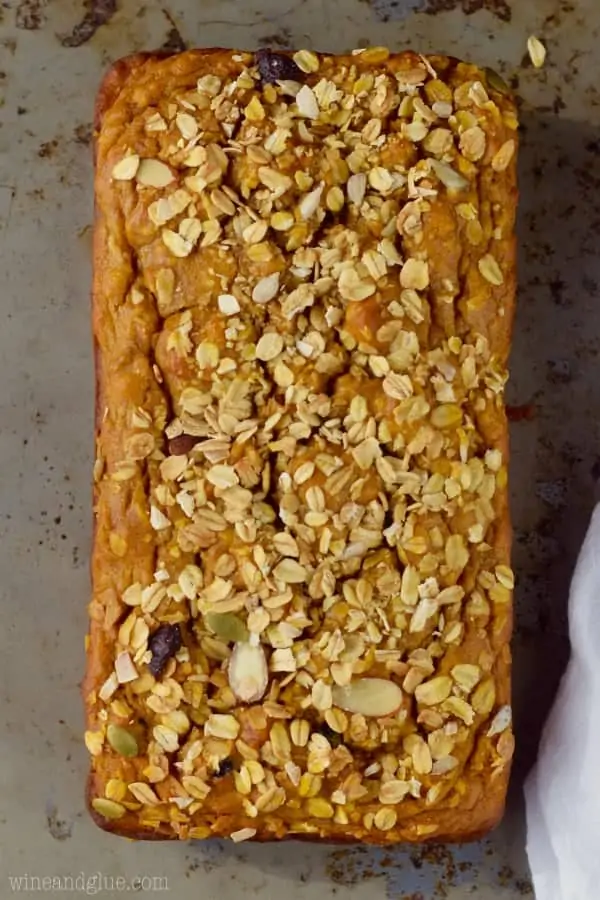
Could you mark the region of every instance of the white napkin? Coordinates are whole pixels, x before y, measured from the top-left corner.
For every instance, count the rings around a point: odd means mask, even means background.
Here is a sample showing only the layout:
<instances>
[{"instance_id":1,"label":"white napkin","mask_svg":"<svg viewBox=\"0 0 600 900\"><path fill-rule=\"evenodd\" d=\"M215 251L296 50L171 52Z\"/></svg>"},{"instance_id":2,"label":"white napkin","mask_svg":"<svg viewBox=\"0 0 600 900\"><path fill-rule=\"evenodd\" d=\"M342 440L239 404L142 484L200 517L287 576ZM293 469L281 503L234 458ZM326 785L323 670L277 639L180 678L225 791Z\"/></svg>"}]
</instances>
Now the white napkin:
<instances>
[{"instance_id":1,"label":"white napkin","mask_svg":"<svg viewBox=\"0 0 600 900\"><path fill-rule=\"evenodd\" d=\"M533 878L536 900L597 900L600 896L600 503L594 511L572 581L569 599L569 629L571 644L571 658L542 737L538 760L525 785L527 828L527 850Z\"/></svg>"}]
</instances>

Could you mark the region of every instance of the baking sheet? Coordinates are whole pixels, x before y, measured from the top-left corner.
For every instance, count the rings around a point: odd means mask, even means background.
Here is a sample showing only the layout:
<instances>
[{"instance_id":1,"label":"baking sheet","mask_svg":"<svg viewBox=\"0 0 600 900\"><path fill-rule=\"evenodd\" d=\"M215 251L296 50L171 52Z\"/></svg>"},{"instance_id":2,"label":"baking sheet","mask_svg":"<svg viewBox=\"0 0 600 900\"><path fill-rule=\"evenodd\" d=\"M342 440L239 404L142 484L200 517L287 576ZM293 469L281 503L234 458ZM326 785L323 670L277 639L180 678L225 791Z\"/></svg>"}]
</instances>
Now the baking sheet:
<instances>
[{"instance_id":1,"label":"baking sheet","mask_svg":"<svg viewBox=\"0 0 600 900\"><path fill-rule=\"evenodd\" d=\"M231 900L252 892L298 900L401 898L405 900L511 900L532 894L525 859L521 785L536 750L540 728L566 658L565 609L568 580L593 501L600 464L598 439L600 318L597 232L600 219L600 59L597 54L600 7L594 0L296 0L171 0L135 3L130 0L11 0L0 5L0 271L2 275L0 489L0 706L0 896L44 884L58 896L118 896L135 889L153 896ZM193 45L312 47L337 51L369 43L447 52L494 67L514 82L522 98L522 124L519 303L512 363L512 482L516 569L515 704L518 750L506 821L489 839L466 847L405 850L342 849L291 843L278 846L235 846L221 842L174 845L133 844L102 833L82 809L87 756L79 738L83 727L78 685L83 669L83 637L86 627L92 438L92 369L89 318L91 193L90 123L94 95L102 73L112 60L136 50ZM548 47L547 65L539 72L524 63L528 35L542 36Z\"/></svg>"}]
</instances>

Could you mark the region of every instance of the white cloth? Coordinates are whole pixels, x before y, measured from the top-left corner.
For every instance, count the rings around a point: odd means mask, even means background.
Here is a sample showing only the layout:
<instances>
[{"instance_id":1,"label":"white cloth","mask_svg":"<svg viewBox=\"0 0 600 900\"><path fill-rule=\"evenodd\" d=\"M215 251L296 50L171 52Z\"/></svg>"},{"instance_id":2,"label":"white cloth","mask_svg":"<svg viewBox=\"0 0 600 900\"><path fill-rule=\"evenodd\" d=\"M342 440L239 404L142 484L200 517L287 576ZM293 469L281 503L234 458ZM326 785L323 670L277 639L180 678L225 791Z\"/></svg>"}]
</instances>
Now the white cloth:
<instances>
[{"instance_id":1,"label":"white cloth","mask_svg":"<svg viewBox=\"0 0 600 900\"><path fill-rule=\"evenodd\" d=\"M527 828L527 850L532 873L536 900L597 900L600 896L600 503L594 511L572 581L569 599L569 632L571 643L571 657L542 737L538 760L525 785Z\"/></svg>"}]
</instances>

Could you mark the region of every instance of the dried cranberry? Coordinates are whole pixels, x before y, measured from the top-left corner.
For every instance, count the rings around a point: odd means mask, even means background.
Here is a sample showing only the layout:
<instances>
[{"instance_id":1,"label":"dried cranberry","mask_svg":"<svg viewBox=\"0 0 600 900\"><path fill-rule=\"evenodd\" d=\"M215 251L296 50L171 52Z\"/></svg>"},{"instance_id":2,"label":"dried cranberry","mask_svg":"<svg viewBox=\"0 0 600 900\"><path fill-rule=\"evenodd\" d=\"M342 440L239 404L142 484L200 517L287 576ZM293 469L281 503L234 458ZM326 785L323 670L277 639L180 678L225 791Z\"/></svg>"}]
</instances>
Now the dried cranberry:
<instances>
[{"instance_id":1,"label":"dried cranberry","mask_svg":"<svg viewBox=\"0 0 600 900\"><path fill-rule=\"evenodd\" d=\"M186 455L202 438L197 437L184 433L171 439L168 445L170 455Z\"/></svg>"},{"instance_id":2,"label":"dried cranberry","mask_svg":"<svg viewBox=\"0 0 600 900\"><path fill-rule=\"evenodd\" d=\"M152 657L149 663L149 668L153 675L159 676L167 662L181 647L182 641L180 628L178 624L163 624L151 635L148 644Z\"/></svg>"},{"instance_id":3,"label":"dried cranberry","mask_svg":"<svg viewBox=\"0 0 600 900\"><path fill-rule=\"evenodd\" d=\"M215 777L223 777L229 774L233 771L234 766L232 760L229 758L225 758L219 761L218 768L215 773Z\"/></svg>"},{"instance_id":4,"label":"dried cranberry","mask_svg":"<svg viewBox=\"0 0 600 900\"><path fill-rule=\"evenodd\" d=\"M304 81L304 74L291 58L283 54L277 53L267 49L257 51L255 55L255 61L259 71L261 78L264 83L274 83L280 80Z\"/></svg>"}]
</instances>

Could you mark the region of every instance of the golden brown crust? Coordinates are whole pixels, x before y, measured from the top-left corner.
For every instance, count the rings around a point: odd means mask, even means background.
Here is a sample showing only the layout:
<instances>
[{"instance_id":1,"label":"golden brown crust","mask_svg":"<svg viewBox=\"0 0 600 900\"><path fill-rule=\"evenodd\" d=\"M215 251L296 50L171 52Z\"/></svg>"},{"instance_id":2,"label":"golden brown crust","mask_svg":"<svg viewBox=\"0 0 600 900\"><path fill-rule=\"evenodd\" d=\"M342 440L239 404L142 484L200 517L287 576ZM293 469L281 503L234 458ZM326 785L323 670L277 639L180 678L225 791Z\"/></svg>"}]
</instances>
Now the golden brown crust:
<instances>
[{"instance_id":1,"label":"golden brown crust","mask_svg":"<svg viewBox=\"0 0 600 900\"><path fill-rule=\"evenodd\" d=\"M104 80L96 104L97 158L94 294L94 331L96 343L98 456L95 497L96 524L87 672L83 687L93 765L86 791L90 812L100 827L135 839L160 839L225 835L250 827L254 841L285 838L372 842L476 839L494 826L502 815L513 746L509 726L486 736L493 714L510 704L510 637L512 622L508 570L494 580L493 567L507 567L510 556L510 522L506 493L507 431L501 392L502 371L508 354L515 292L514 214L516 199L514 148L516 124L511 100L493 90L479 70L440 56L429 60L440 76L423 96L433 105L438 83L450 85L462 117L456 128L477 142L474 124L481 125L487 144L481 165L468 163L478 152L461 139L463 176L476 171L475 191L467 197L475 209L474 224L459 224L456 201L427 201L420 235L399 224L403 255L430 259L428 331L409 323L433 351L460 332L466 345L477 334L487 343L486 387L477 388L468 404L478 441L475 456L490 448L500 452L502 461L492 498L493 520L486 525L486 546L473 569L475 549L460 581L467 591L462 614L467 630L457 647L448 644L435 674L446 674L458 663L478 664L495 693L491 708L475 716L473 728L457 726L467 751L457 750L461 762L436 800L432 789L444 779L424 773L419 791L429 788L428 801L408 797L396 805L378 806L371 797L358 815L352 803L340 803L332 817L297 797L293 786L275 765L278 785L284 784L288 799L265 815L238 811L240 797L231 775L210 782L207 800L196 803L191 817L172 803L154 804L172 795L187 796L173 767L163 782L147 774L149 757L123 758L106 742L106 720L130 729L145 742L158 719L140 706L126 683L105 703L97 695L111 673L127 609L121 595L134 584L152 585L158 559L164 565L160 540L148 517L148 504L164 454L157 446L155 463L135 457L135 477L120 479L131 436L130 409L150 411L160 436L176 409L170 407L187 382L163 344L178 324L181 305L170 306L154 296L157 269L146 254L148 213L119 191L109 175L127 147L144 158L149 155L147 137L130 124L141 120L147 108L157 109L165 97L183 95L203 74L230 78L253 62L248 55L217 51L194 51L166 59L141 53L117 63ZM367 341L382 304L394 296L386 287L359 305L356 321L347 321L351 339ZM408 53L385 59L375 54L364 70L414 72L423 59ZM400 766L395 778L408 777L417 731L405 724L397 736ZM127 784L149 783L156 792L148 804L127 793ZM91 804L104 797L121 810L117 819L105 818ZM361 380L342 385L342 394L364 389L377 405L378 389ZM321 72L334 73L357 59L322 57ZM220 341L212 313L199 324L209 339ZM489 246L502 273L499 284L495 267L483 278ZM507 164L490 164L510 141L514 150ZM215 577L215 553L205 551L205 578ZM417 562L411 552L398 550L400 570ZM401 661L388 670L401 681L410 664ZM186 548L175 574L197 557ZM449 304L445 291L453 281L461 287ZM381 814L373 825L376 812L394 809L392 826ZM186 291L191 284L183 263L179 275ZM386 160L392 169L397 161L395 145ZM354 670L381 676L381 667ZM142 678L149 656L136 664ZM224 259L221 271L231 278L230 264ZM292 747L294 759L302 764L302 753ZM462 527L454 510L454 533ZM183 621L172 614L159 621ZM136 287L144 297L130 300ZM409 641L407 652L422 645ZM131 228L141 228L130 243ZM365 754L357 750L357 767ZM475 85L467 98L464 86ZM256 276L270 274L268 265Z\"/></svg>"}]
</instances>

